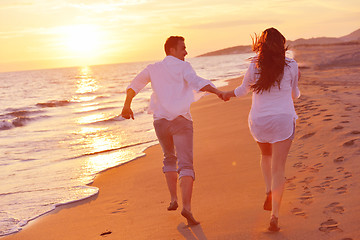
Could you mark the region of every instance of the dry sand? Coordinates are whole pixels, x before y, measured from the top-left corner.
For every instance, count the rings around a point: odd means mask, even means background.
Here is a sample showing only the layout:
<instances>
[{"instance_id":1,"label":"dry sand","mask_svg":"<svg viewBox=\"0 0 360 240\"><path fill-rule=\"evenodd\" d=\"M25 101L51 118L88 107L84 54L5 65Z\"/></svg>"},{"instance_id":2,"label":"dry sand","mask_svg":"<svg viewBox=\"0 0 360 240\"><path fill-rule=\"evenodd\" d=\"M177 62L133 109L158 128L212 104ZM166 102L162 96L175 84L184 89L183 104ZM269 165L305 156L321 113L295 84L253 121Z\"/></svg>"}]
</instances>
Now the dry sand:
<instances>
[{"instance_id":1,"label":"dry sand","mask_svg":"<svg viewBox=\"0 0 360 240\"><path fill-rule=\"evenodd\" d=\"M360 239L360 120L360 66L334 65L332 61L349 50L349 46L337 46L335 50L330 46L308 46L295 49L295 57L302 67L302 76L300 84L302 95L295 104L299 116L295 139L287 162L286 175L287 180L279 220L281 231L277 233L270 233L266 230L268 225L269 213L262 210L262 205L265 198L264 185L259 164L259 151L249 132L247 125L247 117L251 102L251 96L223 103L214 96L206 96L192 106L195 133L194 156L196 175L193 197L193 214L202 224L191 228L185 226L185 219L180 215L180 211L168 212L169 196L161 169L162 163L162 153L159 144L146 150L146 156L124 165L105 171L98 176L93 184L101 189L97 197L60 207L54 212L32 222L19 233L1 238L5 240L68 240L77 239L82 240L115 239L136 240L148 239L152 240L193 239L287 239L332 239L341 240ZM232 89L241 83L241 79L233 79L225 89ZM320 66L319 59L332 63ZM358 44L355 49L359 50Z\"/></svg>"}]
</instances>

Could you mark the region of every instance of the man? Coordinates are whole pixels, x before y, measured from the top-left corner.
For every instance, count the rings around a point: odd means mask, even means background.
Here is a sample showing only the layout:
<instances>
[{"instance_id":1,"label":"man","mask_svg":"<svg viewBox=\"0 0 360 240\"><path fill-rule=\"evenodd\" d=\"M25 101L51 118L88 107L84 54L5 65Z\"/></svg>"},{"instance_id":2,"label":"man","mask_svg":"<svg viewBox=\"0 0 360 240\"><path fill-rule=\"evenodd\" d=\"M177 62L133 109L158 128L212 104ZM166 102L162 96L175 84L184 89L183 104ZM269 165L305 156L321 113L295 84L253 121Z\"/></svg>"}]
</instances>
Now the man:
<instances>
[{"instance_id":1,"label":"man","mask_svg":"<svg viewBox=\"0 0 360 240\"><path fill-rule=\"evenodd\" d=\"M171 198L170 206L168 208L169 211L178 209L177 186L177 179L179 174L183 208L181 213L187 220L189 225L196 225L200 223L195 220L191 212L191 200L193 184L195 177L193 166L193 126L190 111L190 106L194 99L194 95L193 90L200 91L204 91L216 94L219 98L223 98L223 93L214 87L210 81L197 76L195 72L189 63L184 60L187 53L184 38L179 36L171 36L167 40L164 46L165 50L167 56L160 62L148 65L145 69L136 76L127 88L127 94L121 116L127 119L131 118L134 119L134 115L131 109L131 104L133 97L151 81L153 93L151 97L150 110L152 110L154 119L154 128L164 154L163 169L167 183Z\"/></svg>"}]
</instances>

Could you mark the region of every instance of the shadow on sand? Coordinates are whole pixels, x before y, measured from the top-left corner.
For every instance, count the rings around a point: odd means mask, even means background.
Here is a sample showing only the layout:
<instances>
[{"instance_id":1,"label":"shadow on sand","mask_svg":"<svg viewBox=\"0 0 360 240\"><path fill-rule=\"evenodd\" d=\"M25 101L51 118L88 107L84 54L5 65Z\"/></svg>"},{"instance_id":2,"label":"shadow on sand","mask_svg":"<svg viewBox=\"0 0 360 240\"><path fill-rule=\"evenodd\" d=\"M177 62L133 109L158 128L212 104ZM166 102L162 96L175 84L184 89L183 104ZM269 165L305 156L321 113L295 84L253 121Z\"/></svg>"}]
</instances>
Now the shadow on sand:
<instances>
[{"instance_id":1,"label":"shadow on sand","mask_svg":"<svg viewBox=\"0 0 360 240\"><path fill-rule=\"evenodd\" d=\"M184 224L186 223L181 222L178 226L177 228L180 233L181 234L188 240L207 240L207 238L205 235L201 226L201 224L194 226L189 226Z\"/></svg>"}]
</instances>

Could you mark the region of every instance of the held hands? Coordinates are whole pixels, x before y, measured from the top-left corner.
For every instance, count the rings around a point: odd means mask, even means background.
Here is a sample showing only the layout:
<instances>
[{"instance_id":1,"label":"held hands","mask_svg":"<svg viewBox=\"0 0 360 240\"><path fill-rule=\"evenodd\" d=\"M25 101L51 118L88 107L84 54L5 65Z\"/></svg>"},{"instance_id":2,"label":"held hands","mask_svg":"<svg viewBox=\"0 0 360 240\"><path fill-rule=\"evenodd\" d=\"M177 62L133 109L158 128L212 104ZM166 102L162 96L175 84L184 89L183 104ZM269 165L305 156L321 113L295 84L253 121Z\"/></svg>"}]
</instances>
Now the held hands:
<instances>
[{"instance_id":1,"label":"held hands","mask_svg":"<svg viewBox=\"0 0 360 240\"><path fill-rule=\"evenodd\" d=\"M219 90L219 93L218 91L217 96L221 99L226 102L227 101L229 101L231 97L235 97L234 91L230 91L224 92Z\"/></svg>"},{"instance_id":2,"label":"held hands","mask_svg":"<svg viewBox=\"0 0 360 240\"><path fill-rule=\"evenodd\" d=\"M130 119L130 116L134 121L134 115L130 107L124 106L121 113L121 116L126 119Z\"/></svg>"}]
</instances>

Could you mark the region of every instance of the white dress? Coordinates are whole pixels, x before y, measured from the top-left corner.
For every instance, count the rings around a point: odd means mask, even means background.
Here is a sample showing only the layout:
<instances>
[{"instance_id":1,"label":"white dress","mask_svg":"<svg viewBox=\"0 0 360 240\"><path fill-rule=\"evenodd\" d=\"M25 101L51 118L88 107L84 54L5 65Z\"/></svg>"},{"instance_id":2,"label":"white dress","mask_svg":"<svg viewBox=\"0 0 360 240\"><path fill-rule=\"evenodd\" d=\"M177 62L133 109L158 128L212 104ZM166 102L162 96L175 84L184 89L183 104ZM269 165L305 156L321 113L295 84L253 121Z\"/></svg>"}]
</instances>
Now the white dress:
<instances>
[{"instance_id":1,"label":"white dress","mask_svg":"<svg viewBox=\"0 0 360 240\"><path fill-rule=\"evenodd\" d=\"M288 139L294 132L295 122L298 117L297 116L294 108L293 99L300 97L300 92L298 86L298 66L295 60L288 58L285 59L287 64L284 68L284 74L280 84L280 90L277 85L271 88L270 91L264 91L261 93L252 92L252 104L248 120L250 131L255 140L262 143L274 143ZM251 86L256 82L259 76L256 66L256 58L254 58L249 67L244 77L243 82L234 92L237 97L244 96L251 90Z\"/></svg>"}]
</instances>

